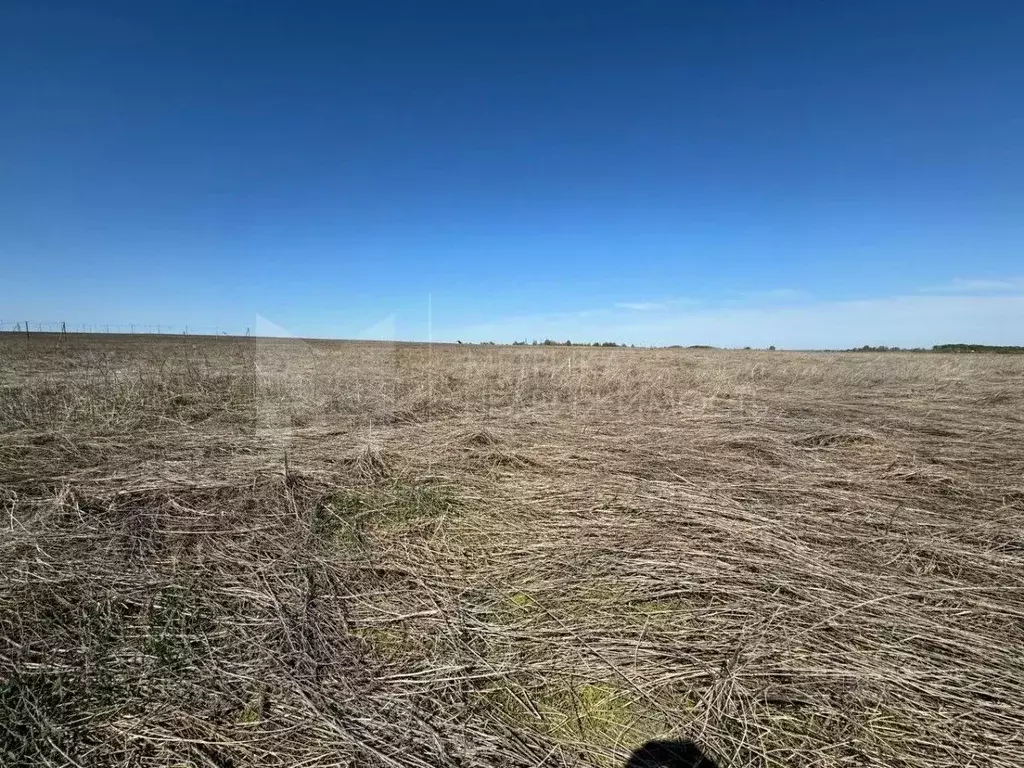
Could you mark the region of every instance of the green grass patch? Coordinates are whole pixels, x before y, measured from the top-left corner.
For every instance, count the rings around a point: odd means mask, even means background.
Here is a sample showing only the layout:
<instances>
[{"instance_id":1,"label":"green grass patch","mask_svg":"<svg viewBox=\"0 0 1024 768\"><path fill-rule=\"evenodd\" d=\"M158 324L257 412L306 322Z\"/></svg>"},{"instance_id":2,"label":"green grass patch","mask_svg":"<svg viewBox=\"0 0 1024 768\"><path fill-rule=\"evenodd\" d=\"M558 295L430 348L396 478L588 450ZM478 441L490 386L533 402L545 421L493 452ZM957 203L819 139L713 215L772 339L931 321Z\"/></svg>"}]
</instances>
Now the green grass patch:
<instances>
[{"instance_id":1,"label":"green grass patch","mask_svg":"<svg viewBox=\"0 0 1024 768\"><path fill-rule=\"evenodd\" d=\"M269 709L269 694L265 685L260 684L249 698L244 706L236 718L236 723L244 725L255 725L264 719Z\"/></svg>"},{"instance_id":2,"label":"green grass patch","mask_svg":"<svg viewBox=\"0 0 1024 768\"><path fill-rule=\"evenodd\" d=\"M631 609L647 618L669 620L678 614L687 610L687 605L681 598L674 597L661 599L632 601L628 604Z\"/></svg>"},{"instance_id":3,"label":"green grass patch","mask_svg":"<svg viewBox=\"0 0 1024 768\"><path fill-rule=\"evenodd\" d=\"M508 599L516 608L525 609L533 603L532 599L526 592L516 592Z\"/></svg>"},{"instance_id":4,"label":"green grass patch","mask_svg":"<svg viewBox=\"0 0 1024 768\"><path fill-rule=\"evenodd\" d=\"M397 628L371 627L361 627L352 630L352 634L361 639L371 653L384 661L398 661L406 658L417 648L405 632Z\"/></svg>"},{"instance_id":5,"label":"green grass patch","mask_svg":"<svg viewBox=\"0 0 1024 768\"><path fill-rule=\"evenodd\" d=\"M495 690L485 694L490 705L496 707L507 721L516 727L535 731L556 742L587 750L592 761L598 766L621 766L620 755L642 743L670 732L672 725L659 713L637 702L635 693L609 681L593 681L571 684L566 681L547 681L546 683L515 695L508 689Z\"/></svg>"},{"instance_id":6,"label":"green grass patch","mask_svg":"<svg viewBox=\"0 0 1024 768\"><path fill-rule=\"evenodd\" d=\"M372 532L383 532L401 530L420 523L458 514L461 506L453 491L447 487L431 484L394 481L369 487L338 489L327 495L315 509L313 521L313 532L316 537L342 549L358 549L365 545L366 535Z\"/></svg>"},{"instance_id":7,"label":"green grass patch","mask_svg":"<svg viewBox=\"0 0 1024 768\"><path fill-rule=\"evenodd\" d=\"M338 489L327 496L314 510L312 525L314 537L332 548L339 548L346 551L357 551L362 549L365 543L364 531L370 508L364 495L352 490Z\"/></svg>"},{"instance_id":8,"label":"green grass patch","mask_svg":"<svg viewBox=\"0 0 1024 768\"><path fill-rule=\"evenodd\" d=\"M394 483L389 490L390 501L383 506L379 520L386 525L402 525L427 519L433 519L454 514L458 511L459 506L456 498L451 490L443 486Z\"/></svg>"}]
</instances>

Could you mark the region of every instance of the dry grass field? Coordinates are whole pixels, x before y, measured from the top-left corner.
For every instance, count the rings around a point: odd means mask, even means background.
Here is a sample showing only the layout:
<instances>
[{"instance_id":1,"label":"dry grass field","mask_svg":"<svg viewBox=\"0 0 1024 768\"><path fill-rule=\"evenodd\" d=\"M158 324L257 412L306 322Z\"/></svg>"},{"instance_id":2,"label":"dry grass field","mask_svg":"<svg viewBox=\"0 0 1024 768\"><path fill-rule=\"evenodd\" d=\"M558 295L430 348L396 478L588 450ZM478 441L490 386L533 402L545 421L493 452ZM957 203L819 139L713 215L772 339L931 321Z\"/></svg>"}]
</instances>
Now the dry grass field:
<instances>
[{"instance_id":1,"label":"dry grass field","mask_svg":"<svg viewBox=\"0 0 1024 768\"><path fill-rule=\"evenodd\" d=\"M630 749L653 737L694 738L725 768L748 766L1018 767L1024 764L1024 356L798 353L416 345L221 338L4 335L0 340L0 759L3 766L303 766L621 766Z\"/></svg>"}]
</instances>

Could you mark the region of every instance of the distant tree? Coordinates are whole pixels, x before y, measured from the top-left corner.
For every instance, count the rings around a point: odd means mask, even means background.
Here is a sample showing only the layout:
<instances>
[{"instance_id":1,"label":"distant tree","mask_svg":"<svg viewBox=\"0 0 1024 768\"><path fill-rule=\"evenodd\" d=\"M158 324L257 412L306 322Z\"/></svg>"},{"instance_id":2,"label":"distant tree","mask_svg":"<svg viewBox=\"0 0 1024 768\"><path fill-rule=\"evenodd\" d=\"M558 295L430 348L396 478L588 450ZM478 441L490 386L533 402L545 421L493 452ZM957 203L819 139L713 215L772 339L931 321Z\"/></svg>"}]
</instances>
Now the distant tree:
<instances>
[{"instance_id":1,"label":"distant tree","mask_svg":"<svg viewBox=\"0 0 1024 768\"><path fill-rule=\"evenodd\" d=\"M775 351L776 349L776 347L774 345L770 345L768 348L769 351Z\"/></svg>"}]
</instances>

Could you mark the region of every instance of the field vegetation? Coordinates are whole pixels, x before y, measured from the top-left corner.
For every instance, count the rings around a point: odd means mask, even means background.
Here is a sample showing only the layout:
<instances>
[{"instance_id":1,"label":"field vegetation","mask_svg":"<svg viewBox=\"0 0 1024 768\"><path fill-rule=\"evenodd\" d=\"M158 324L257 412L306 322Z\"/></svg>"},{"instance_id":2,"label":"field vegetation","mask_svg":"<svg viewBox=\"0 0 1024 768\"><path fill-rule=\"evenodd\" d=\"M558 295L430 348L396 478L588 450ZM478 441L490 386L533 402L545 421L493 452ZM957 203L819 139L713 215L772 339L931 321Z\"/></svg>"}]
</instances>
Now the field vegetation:
<instances>
[{"instance_id":1,"label":"field vegetation","mask_svg":"<svg viewBox=\"0 0 1024 768\"><path fill-rule=\"evenodd\" d=\"M630 750L651 738L694 738L723 766L1019 767L1024 759L1024 357L1012 355L828 353L539 346L427 345L201 337L5 334L0 343L0 765L237 768L245 766L621 766Z\"/></svg>"}]
</instances>

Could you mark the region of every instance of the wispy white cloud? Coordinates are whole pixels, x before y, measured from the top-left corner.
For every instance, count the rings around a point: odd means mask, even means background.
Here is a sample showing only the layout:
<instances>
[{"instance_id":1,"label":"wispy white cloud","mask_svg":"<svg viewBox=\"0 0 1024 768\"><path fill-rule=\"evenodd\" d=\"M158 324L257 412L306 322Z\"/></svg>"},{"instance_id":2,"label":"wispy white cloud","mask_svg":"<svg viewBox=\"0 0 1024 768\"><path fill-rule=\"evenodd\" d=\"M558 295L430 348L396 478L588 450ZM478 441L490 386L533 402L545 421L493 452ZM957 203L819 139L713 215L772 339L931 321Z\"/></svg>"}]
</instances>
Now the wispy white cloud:
<instances>
[{"instance_id":1,"label":"wispy white cloud","mask_svg":"<svg viewBox=\"0 0 1024 768\"><path fill-rule=\"evenodd\" d=\"M924 287L920 291L928 293L961 293L965 294L976 293L1024 292L1024 277L1013 277L1001 279L972 279L956 278L947 283Z\"/></svg>"},{"instance_id":2,"label":"wispy white cloud","mask_svg":"<svg viewBox=\"0 0 1024 768\"><path fill-rule=\"evenodd\" d=\"M638 311L653 311L666 309L666 304L658 302L618 302L613 305L617 308Z\"/></svg>"},{"instance_id":3,"label":"wispy white cloud","mask_svg":"<svg viewBox=\"0 0 1024 768\"><path fill-rule=\"evenodd\" d=\"M791 305L806 302L812 299L812 294L806 291L792 288L776 288L754 291L730 292L723 297L717 306L732 308L736 308Z\"/></svg>"},{"instance_id":4,"label":"wispy white cloud","mask_svg":"<svg viewBox=\"0 0 1024 768\"><path fill-rule=\"evenodd\" d=\"M514 318L452 331L455 337L473 341L553 338L586 341L610 340L644 345L707 344L718 346L769 346L810 349L855 347L865 344L912 347L951 342L1002 344L1024 344L1024 295L924 295L880 297L846 301L824 301L782 304L767 302L758 306L681 307L643 315L624 309L597 312L586 318L570 313Z\"/></svg>"}]
</instances>

